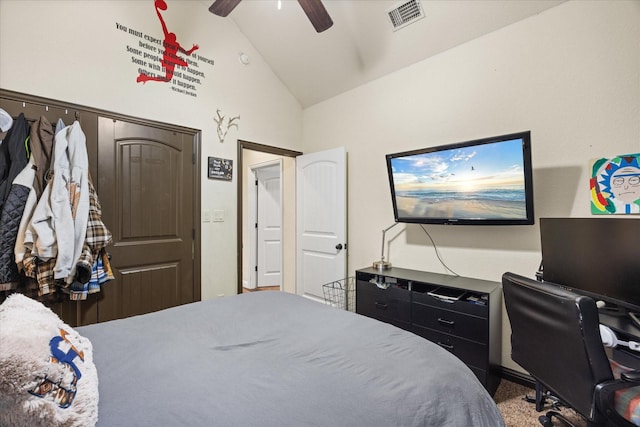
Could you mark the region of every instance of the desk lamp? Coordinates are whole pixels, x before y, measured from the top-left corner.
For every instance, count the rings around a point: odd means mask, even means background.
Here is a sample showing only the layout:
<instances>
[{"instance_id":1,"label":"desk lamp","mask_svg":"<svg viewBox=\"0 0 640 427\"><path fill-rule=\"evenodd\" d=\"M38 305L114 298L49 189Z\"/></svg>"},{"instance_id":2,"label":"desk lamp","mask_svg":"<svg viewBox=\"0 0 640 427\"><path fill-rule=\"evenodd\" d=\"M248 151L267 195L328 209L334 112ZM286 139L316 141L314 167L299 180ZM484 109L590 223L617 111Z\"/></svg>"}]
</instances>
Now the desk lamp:
<instances>
[{"instance_id":1,"label":"desk lamp","mask_svg":"<svg viewBox=\"0 0 640 427\"><path fill-rule=\"evenodd\" d=\"M385 260L384 252L385 246L385 238L386 232L398 224L398 222L395 223L388 227L382 231L382 241L381 260L373 262L373 268L378 269L376 270L382 271L390 269L392 265L391 263Z\"/></svg>"}]
</instances>

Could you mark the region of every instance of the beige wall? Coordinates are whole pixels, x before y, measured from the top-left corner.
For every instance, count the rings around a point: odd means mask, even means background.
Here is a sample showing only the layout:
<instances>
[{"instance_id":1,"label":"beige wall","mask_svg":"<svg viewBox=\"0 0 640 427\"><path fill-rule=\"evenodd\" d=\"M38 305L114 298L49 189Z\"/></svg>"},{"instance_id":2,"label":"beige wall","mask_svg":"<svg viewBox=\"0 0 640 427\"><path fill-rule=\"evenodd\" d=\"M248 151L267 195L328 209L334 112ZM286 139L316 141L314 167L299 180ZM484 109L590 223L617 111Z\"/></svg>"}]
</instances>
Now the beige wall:
<instances>
[{"instance_id":1,"label":"beige wall","mask_svg":"<svg viewBox=\"0 0 640 427\"><path fill-rule=\"evenodd\" d=\"M303 132L305 153L345 145L349 158L349 272L369 265L380 256L381 230L394 223L384 154L531 129L536 217L567 216L590 216L589 193L589 160L593 158L640 151L640 1L571 1L424 61L305 110ZM460 275L498 281L504 271L511 271L532 277L541 261L538 224L512 227L426 226L446 264ZM387 233L390 248L389 257L394 266L446 273L421 227L399 225ZM519 369L510 359L509 325L504 313L503 330L503 366Z\"/></svg>"},{"instance_id":2,"label":"beige wall","mask_svg":"<svg viewBox=\"0 0 640 427\"><path fill-rule=\"evenodd\" d=\"M137 68L126 49L128 45L136 46L138 40L133 36L116 28L117 23L158 38L163 35L152 1L100 1L46 1L0 0L0 87L6 89L202 130L201 164L206 165L208 156L236 160L237 138L296 150L301 137L302 110L300 106L233 23L208 12L206 1L167 1L168 10L163 14L170 31L176 33L179 42L188 50L194 42L200 46L196 53L215 61L213 66L200 62L200 68L206 74L194 97L172 92L168 84L155 82L136 83ZM207 168L203 165L201 181L201 209L205 211L224 210L224 222L202 222L202 299L235 294L237 289L236 252L236 170L232 182L211 180L206 177ZM223 144L218 141L214 119L218 107L224 117L240 116L239 129L231 128ZM239 52L247 52L252 62L245 67L238 59Z\"/></svg>"}]
</instances>

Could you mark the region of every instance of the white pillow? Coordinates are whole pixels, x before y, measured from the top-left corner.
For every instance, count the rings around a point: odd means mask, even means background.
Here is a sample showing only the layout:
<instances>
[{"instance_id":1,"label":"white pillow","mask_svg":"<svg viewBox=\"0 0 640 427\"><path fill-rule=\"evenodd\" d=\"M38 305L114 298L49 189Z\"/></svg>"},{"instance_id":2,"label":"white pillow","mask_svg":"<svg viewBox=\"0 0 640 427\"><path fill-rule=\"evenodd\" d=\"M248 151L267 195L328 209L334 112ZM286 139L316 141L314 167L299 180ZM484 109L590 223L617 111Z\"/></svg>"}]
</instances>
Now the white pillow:
<instances>
[{"instance_id":1,"label":"white pillow","mask_svg":"<svg viewBox=\"0 0 640 427\"><path fill-rule=\"evenodd\" d=\"M11 294L0 306L0 425L21 426L95 426L98 415L98 383L97 372L93 361L92 346L89 340L81 336L49 309L40 303L21 294Z\"/></svg>"}]
</instances>

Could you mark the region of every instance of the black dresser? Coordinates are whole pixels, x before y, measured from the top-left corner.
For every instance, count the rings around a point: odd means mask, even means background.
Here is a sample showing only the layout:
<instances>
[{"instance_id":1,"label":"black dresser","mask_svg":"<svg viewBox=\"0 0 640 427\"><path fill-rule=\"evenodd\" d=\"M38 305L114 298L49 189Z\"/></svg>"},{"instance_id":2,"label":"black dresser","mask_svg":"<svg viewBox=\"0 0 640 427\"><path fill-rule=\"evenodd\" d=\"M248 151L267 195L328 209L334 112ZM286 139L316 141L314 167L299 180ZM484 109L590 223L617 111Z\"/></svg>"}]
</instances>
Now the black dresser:
<instances>
[{"instance_id":1,"label":"black dresser","mask_svg":"<svg viewBox=\"0 0 640 427\"><path fill-rule=\"evenodd\" d=\"M394 325L419 335L439 345L458 357L473 371L492 396L500 383L502 290L500 283L491 281L398 268L393 268L383 271L372 268L356 270L356 312Z\"/></svg>"}]
</instances>

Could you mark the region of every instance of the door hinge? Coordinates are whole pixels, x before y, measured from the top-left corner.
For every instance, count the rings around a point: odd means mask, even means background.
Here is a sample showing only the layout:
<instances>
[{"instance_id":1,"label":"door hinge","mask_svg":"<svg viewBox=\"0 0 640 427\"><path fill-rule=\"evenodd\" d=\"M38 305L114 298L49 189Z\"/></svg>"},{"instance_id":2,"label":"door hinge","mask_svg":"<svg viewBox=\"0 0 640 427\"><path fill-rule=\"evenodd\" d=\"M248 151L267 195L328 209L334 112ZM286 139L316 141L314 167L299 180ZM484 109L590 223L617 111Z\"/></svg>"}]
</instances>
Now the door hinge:
<instances>
[{"instance_id":1,"label":"door hinge","mask_svg":"<svg viewBox=\"0 0 640 427\"><path fill-rule=\"evenodd\" d=\"M258 181L256 178L255 182L255 186L258 186Z\"/></svg>"},{"instance_id":2,"label":"door hinge","mask_svg":"<svg viewBox=\"0 0 640 427\"><path fill-rule=\"evenodd\" d=\"M258 267L256 264L255 269L256 273L258 271Z\"/></svg>"},{"instance_id":3,"label":"door hinge","mask_svg":"<svg viewBox=\"0 0 640 427\"><path fill-rule=\"evenodd\" d=\"M258 224L256 221L255 226L256 230L258 228Z\"/></svg>"},{"instance_id":4,"label":"door hinge","mask_svg":"<svg viewBox=\"0 0 640 427\"><path fill-rule=\"evenodd\" d=\"M194 164L195 166L196 162L196 153L192 153L192 164Z\"/></svg>"}]
</instances>

